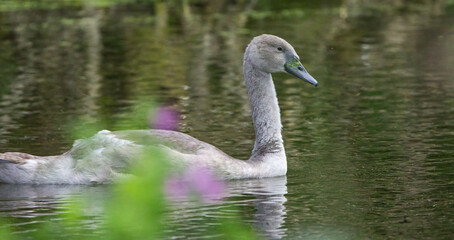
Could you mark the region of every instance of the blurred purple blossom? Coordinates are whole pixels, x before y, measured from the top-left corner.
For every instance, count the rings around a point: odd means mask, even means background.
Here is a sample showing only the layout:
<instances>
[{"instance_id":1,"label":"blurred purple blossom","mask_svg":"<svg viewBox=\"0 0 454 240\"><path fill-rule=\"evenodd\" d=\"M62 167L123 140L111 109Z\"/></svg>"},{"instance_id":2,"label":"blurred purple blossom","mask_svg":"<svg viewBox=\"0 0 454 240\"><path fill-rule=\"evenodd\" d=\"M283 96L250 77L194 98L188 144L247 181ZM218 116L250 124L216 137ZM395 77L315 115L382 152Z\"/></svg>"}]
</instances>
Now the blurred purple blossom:
<instances>
[{"instance_id":1,"label":"blurred purple blossom","mask_svg":"<svg viewBox=\"0 0 454 240\"><path fill-rule=\"evenodd\" d=\"M164 106L163 107L159 107L156 111L152 120L150 123L150 127L155 129L172 130L177 130L178 128L179 117L179 113L174 109L170 107Z\"/></svg>"},{"instance_id":2,"label":"blurred purple blossom","mask_svg":"<svg viewBox=\"0 0 454 240\"><path fill-rule=\"evenodd\" d=\"M165 183L165 187L166 195L172 199L179 199L184 198L189 195L189 191L188 184L181 179L176 177L172 177L168 179L167 179Z\"/></svg>"},{"instance_id":3,"label":"blurred purple blossom","mask_svg":"<svg viewBox=\"0 0 454 240\"><path fill-rule=\"evenodd\" d=\"M165 191L168 198L174 200L191 197L193 194L199 197L203 202L208 202L221 199L223 197L225 188L224 183L215 177L213 173L207 168L199 166L191 166L184 171L182 175L177 176L173 176L166 180Z\"/></svg>"}]
</instances>

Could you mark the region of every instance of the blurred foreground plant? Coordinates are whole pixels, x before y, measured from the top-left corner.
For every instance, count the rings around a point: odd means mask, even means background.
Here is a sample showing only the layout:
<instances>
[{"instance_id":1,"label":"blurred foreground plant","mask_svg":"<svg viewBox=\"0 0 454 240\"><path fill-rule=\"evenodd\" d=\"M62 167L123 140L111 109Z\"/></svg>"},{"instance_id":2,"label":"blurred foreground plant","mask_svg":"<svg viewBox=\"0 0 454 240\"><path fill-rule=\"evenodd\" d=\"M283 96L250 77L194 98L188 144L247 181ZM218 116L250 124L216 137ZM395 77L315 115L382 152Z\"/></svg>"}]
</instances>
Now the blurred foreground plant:
<instances>
[{"instance_id":1,"label":"blurred foreground plant","mask_svg":"<svg viewBox=\"0 0 454 240\"><path fill-rule=\"evenodd\" d=\"M132 175L120 180L111 186L113 193L105 207L105 215L101 224L89 229L84 228L87 224L87 217L83 214L84 204L79 200L71 200L69 206L60 215L61 221L51 221L39 224L36 231L23 234L14 234L11 227L0 227L0 240L19 239L110 239L165 239L172 228L171 224L166 224L169 214L172 210L170 203L178 200L186 194L191 194L193 201L208 201L221 199L224 192L224 184L213 175L208 169L197 167L191 167L181 173L183 175L175 175L164 152L153 146L153 139L144 143L143 151L137 165L133 166L131 170ZM250 227L243 224L239 216L232 215L228 218L216 219L217 224L203 222L199 223L214 226L206 233L223 239L252 239L257 238ZM128 124L132 129L142 127L143 123L147 124L147 118L150 116L150 103L141 102L128 115L133 117L130 123L120 123L121 128ZM161 109L151 114L155 124L162 126L175 126L177 114L168 109ZM131 123L140 123L140 126L131 126ZM156 122L156 118L160 121L171 121L169 122ZM158 115L164 113L164 117ZM141 122L138 118L142 118Z\"/></svg>"},{"instance_id":2,"label":"blurred foreground plant","mask_svg":"<svg viewBox=\"0 0 454 240\"><path fill-rule=\"evenodd\" d=\"M223 197L225 189L224 183L215 177L212 172L208 169L200 166L191 166L186 169L182 175L175 175L167 178L165 185L165 192L168 199L171 200L187 199L193 196L194 197L203 201L204 202L211 202L217 200L219 200Z\"/></svg>"}]
</instances>

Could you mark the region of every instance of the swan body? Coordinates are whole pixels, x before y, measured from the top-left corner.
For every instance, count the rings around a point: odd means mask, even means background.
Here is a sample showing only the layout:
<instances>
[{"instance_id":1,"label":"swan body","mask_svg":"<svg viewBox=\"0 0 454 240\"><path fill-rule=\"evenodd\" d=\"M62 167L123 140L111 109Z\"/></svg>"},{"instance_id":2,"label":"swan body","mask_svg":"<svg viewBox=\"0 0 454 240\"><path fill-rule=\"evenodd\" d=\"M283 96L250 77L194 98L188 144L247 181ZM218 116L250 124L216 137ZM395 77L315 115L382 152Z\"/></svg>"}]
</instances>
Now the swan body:
<instances>
[{"instance_id":1,"label":"swan body","mask_svg":"<svg viewBox=\"0 0 454 240\"><path fill-rule=\"evenodd\" d=\"M0 153L0 182L22 184L80 184L109 183L116 179L127 175L128 167L132 165L140 152L144 144L140 139L148 139L153 141L153 146L165 151L172 162L184 165L201 165L212 169L225 179L258 178L281 176L287 173L287 162L281 132L280 112L271 73L280 72L288 72L316 86L317 82L303 67L293 47L283 39L272 35L264 34L254 38L246 49L243 61L244 78L249 97L256 138L252 155L248 160L235 159L212 145L198 140L184 133L165 130L133 130L112 132L105 130L100 131L91 138L78 140L74 144L71 150L61 155L44 157L15 152ZM147 145L151 141L145 141Z\"/></svg>"}]
</instances>

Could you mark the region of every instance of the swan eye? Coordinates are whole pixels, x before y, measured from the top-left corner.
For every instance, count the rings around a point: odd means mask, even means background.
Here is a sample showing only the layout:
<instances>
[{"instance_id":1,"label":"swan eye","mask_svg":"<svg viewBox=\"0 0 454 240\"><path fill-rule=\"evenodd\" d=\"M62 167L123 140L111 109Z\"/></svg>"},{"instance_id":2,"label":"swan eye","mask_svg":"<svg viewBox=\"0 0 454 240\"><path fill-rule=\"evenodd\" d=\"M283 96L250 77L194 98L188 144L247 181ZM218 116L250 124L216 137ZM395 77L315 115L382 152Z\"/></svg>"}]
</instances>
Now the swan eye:
<instances>
[{"instance_id":1,"label":"swan eye","mask_svg":"<svg viewBox=\"0 0 454 240\"><path fill-rule=\"evenodd\" d=\"M282 47L277 47L278 52L279 51L282 51L283 50Z\"/></svg>"}]
</instances>

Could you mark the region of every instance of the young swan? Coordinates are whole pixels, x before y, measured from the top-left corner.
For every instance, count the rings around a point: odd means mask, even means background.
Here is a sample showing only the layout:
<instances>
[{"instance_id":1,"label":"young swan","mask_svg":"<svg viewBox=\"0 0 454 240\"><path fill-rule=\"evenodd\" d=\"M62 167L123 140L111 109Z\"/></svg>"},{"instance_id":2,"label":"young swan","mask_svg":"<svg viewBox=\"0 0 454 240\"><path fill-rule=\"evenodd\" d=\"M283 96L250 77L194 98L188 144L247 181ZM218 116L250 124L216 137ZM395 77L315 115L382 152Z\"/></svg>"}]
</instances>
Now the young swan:
<instances>
[{"instance_id":1,"label":"young swan","mask_svg":"<svg viewBox=\"0 0 454 240\"><path fill-rule=\"evenodd\" d=\"M255 132L255 143L250 160L239 160L231 157L212 145L198 140L184 133L164 130L136 130L112 132L105 130L99 132L91 138L76 141L71 150L61 155L41 157L23 153L6 153L0 154L0 182L7 183L58 184L79 184L108 183L124 174L137 156L144 143L149 144L153 139L154 146L167 152L170 159L175 162L186 165L198 164L212 169L222 177L228 179L273 177L285 175L287 171L287 162L281 132L280 112L271 73L280 72L287 72L316 86L317 82L303 67L293 47L283 39L276 36L264 34L254 38L246 48L243 62L245 85L247 87Z\"/></svg>"}]
</instances>

